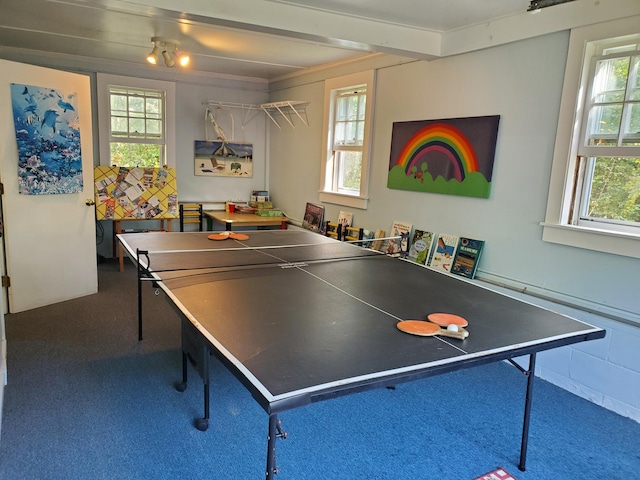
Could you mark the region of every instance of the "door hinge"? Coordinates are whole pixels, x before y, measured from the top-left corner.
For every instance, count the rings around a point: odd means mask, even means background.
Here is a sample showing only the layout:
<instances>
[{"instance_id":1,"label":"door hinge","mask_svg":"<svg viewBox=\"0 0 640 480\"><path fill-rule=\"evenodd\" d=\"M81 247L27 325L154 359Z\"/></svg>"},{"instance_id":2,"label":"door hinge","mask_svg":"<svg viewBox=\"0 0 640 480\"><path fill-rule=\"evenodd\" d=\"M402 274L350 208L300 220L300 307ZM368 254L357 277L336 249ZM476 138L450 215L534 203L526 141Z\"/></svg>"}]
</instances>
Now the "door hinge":
<instances>
[{"instance_id":1,"label":"door hinge","mask_svg":"<svg viewBox=\"0 0 640 480\"><path fill-rule=\"evenodd\" d=\"M1 286L4 287L10 287L10 277L6 275L3 275L1 278Z\"/></svg>"},{"instance_id":2,"label":"door hinge","mask_svg":"<svg viewBox=\"0 0 640 480\"><path fill-rule=\"evenodd\" d=\"M0 182L0 195L4 195L4 187L3 183Z\"/></svg>"}]
</instances>

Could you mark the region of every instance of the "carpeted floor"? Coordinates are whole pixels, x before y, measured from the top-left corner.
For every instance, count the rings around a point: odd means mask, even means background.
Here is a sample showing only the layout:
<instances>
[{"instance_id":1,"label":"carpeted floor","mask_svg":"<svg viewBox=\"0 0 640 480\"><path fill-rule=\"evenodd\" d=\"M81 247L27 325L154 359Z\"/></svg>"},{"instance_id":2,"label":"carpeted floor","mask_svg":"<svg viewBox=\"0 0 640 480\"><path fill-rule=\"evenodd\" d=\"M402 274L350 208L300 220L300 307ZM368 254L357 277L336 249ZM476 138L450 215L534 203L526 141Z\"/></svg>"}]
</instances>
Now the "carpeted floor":
<instances>
[{"instance_id":1,"label":"carpeted floor","mask_svg":"<svg viewBox=\"0 0 640 480\"><path fill-rule=\"evenodd\" d=\"M6 317L9 379L6 391L0 450L0 480L117 479L264 479L268 417L241 385L212 358L211 423L206 433L194 429L193 420L202 415L202 385L193 369L189 389L181 394L172 387L181 375L179 319L162 294L156 297L151 287L144 288L145 340L137 342L135 270L129 262L124 273L119 273L115 261L99 265L99 294ZM301 479L473 479L502 465L518 479L640 479L640 425L579 398L544 381L536 380L526 473L517 469L526 378L508 364L499 363L396 386L395 390L381 389L304 407L280 415L289 438L277 444L278 480Z\"/></svg>"}]
</instances>

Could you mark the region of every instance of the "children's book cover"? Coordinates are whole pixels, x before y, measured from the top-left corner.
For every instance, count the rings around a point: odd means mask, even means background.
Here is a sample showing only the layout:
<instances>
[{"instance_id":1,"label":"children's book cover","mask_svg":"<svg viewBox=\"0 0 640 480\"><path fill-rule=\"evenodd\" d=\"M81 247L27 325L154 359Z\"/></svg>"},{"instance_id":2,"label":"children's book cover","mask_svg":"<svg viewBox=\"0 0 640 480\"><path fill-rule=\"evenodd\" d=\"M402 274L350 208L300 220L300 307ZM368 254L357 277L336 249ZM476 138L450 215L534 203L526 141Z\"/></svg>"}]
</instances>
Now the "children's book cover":
<instances>
[{"instance_id":1,"label":"children's book cover","mask_svg":"<svg viewBox=\"0 0 640 480\"><path fill-rule=\"evenodd\" d=\"M370 246L371 249L379 251L383 251L384 242L386 242L382 239L386 236L386 231L379 229L377 229L374 234L373 239Z\"/></svg>"},{"instance_id":2,"label":"children's book cover","mask_svg":"<svg viewBox=\"0 0 640 480\"><path fill-rule=\"evenodd\" d=\"M352 226L353 218L353 214L352 212L340 211L338 218L338 224L342 226L344 230L344 227L350 227Z\"/></svg>"},{"instance_id":3,"label":"children's book cover","mask_svg":"<svg viewBox=\"0 0 640 480\"><path fill-rule=\"evenodd\" d=\"M371 248L372 244L372 241L374 237L375 233L373 230L365 229L363 229L362 241L361 246L365 248Z\"/></svg>"},{"instance_id":4,"label":"children's book cover","mask_svg":"<svg viewBox=\"0 0 640 480\"><path fill-rule=\"evenodd\" d=\"M392 225L385 253L394 256L407 256L409 249L409 239L412 228L412 224L395 220Z\"/></svg>"},{"instance_id":5,"label":"children's book cover","mask_svg":"<svg viewBox=\"0 0 640 480\"><path fill-rule=\"evenodd\" d=\"M461 236L459 243L455 259L451 271L452 273L469 278L474 278L477 270L481 252L484 246L484 241L462 237Z\"/></svg>"},{"instance_id":6,"label":"children's book cover","mask_svg":"<svg viewBox=\"0 0 640 480\"><path fill-rule=\"evenodd\" d=\"M459 240L458 236L439 234L435 243L433 256L429 265L435 269L450 273L457 249Z\"/></svg>"},{"instance_id":7,"label":"children's book cover","mask_svg":"<svg viewBox=\"0 0 640 480\"><path fill-rule=\"evenodd\" d=\"M316 232L320 232L323 221L324 213L324 206L312 204L307 202L303 219L303 228Z\"/></svg>"},{"instance_id":8,"label":"children's book cover","mask_svg":"<svg viewBox=\"0 0 640 480\"><path fill-rule=\"evenodd\" d=\"M414 232L409 250L408 259L417 263L425 265L429 257L433 243L434 233L419 229L414 229Z\"/></svg>"}]
</instances>

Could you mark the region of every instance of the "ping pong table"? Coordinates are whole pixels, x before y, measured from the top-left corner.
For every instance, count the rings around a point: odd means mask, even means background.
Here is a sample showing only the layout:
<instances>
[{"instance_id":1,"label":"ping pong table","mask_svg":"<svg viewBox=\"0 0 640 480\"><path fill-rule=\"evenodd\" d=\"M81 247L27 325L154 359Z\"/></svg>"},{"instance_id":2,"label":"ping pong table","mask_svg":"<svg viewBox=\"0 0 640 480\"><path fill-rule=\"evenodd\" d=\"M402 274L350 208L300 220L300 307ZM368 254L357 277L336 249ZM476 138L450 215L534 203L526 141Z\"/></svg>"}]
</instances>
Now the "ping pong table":
<instances>
[{"instance_id":1,"label":"ping pong table","mask_svg":"<svg viewBox=\"0 0 640 480\"><path fill-rule=\"evenodd\" d=\"M286 437L278 416L288 410L337 397L398 384L496 361L508 360L527 376L519 466L525 471L529 424L536 356L537 352L604 337L604 330L480 286L468 280L304 230L247 231L248 240L209 241L207 232L136 234L122 234L117 237L138 268L138 328L142 340L142 285L149 281L164 291L182 317L183 378L176 388L183 391L187 384L187 363L190 359L204 380L204 417L195 422L198 429L206 431L209 419L209 355L216 355L268 414L266 478L271 480L276 472L276 439ZM422 319L434 312L452 313L467 318L469 335L464 341L440 336L425 337L410 335L395 328L399 320Z\"/></svg>"}]
</instances>

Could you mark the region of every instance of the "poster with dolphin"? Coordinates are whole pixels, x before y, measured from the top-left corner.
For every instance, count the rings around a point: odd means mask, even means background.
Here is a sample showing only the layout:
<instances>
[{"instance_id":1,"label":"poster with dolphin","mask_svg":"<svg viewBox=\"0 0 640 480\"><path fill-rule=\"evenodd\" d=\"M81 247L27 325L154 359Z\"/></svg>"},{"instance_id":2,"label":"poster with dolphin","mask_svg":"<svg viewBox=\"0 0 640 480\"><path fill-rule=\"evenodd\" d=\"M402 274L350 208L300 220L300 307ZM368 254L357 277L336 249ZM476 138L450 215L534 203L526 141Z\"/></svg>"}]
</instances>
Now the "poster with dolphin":
<instances>
[{"instance_id":1,"label":"poster with dolphin","mask_svg":"<svg viewBox=\"0 0 640 480\"><path fill-rule=\"evenodd\" d=\"M83 188L82 164L79 122L76 93L67 94L55 89L21 84L11 84L11 95L18 154L19 193L31 195L46 194L64 194L81 192Z\"/></svg>"}]
</instances>

